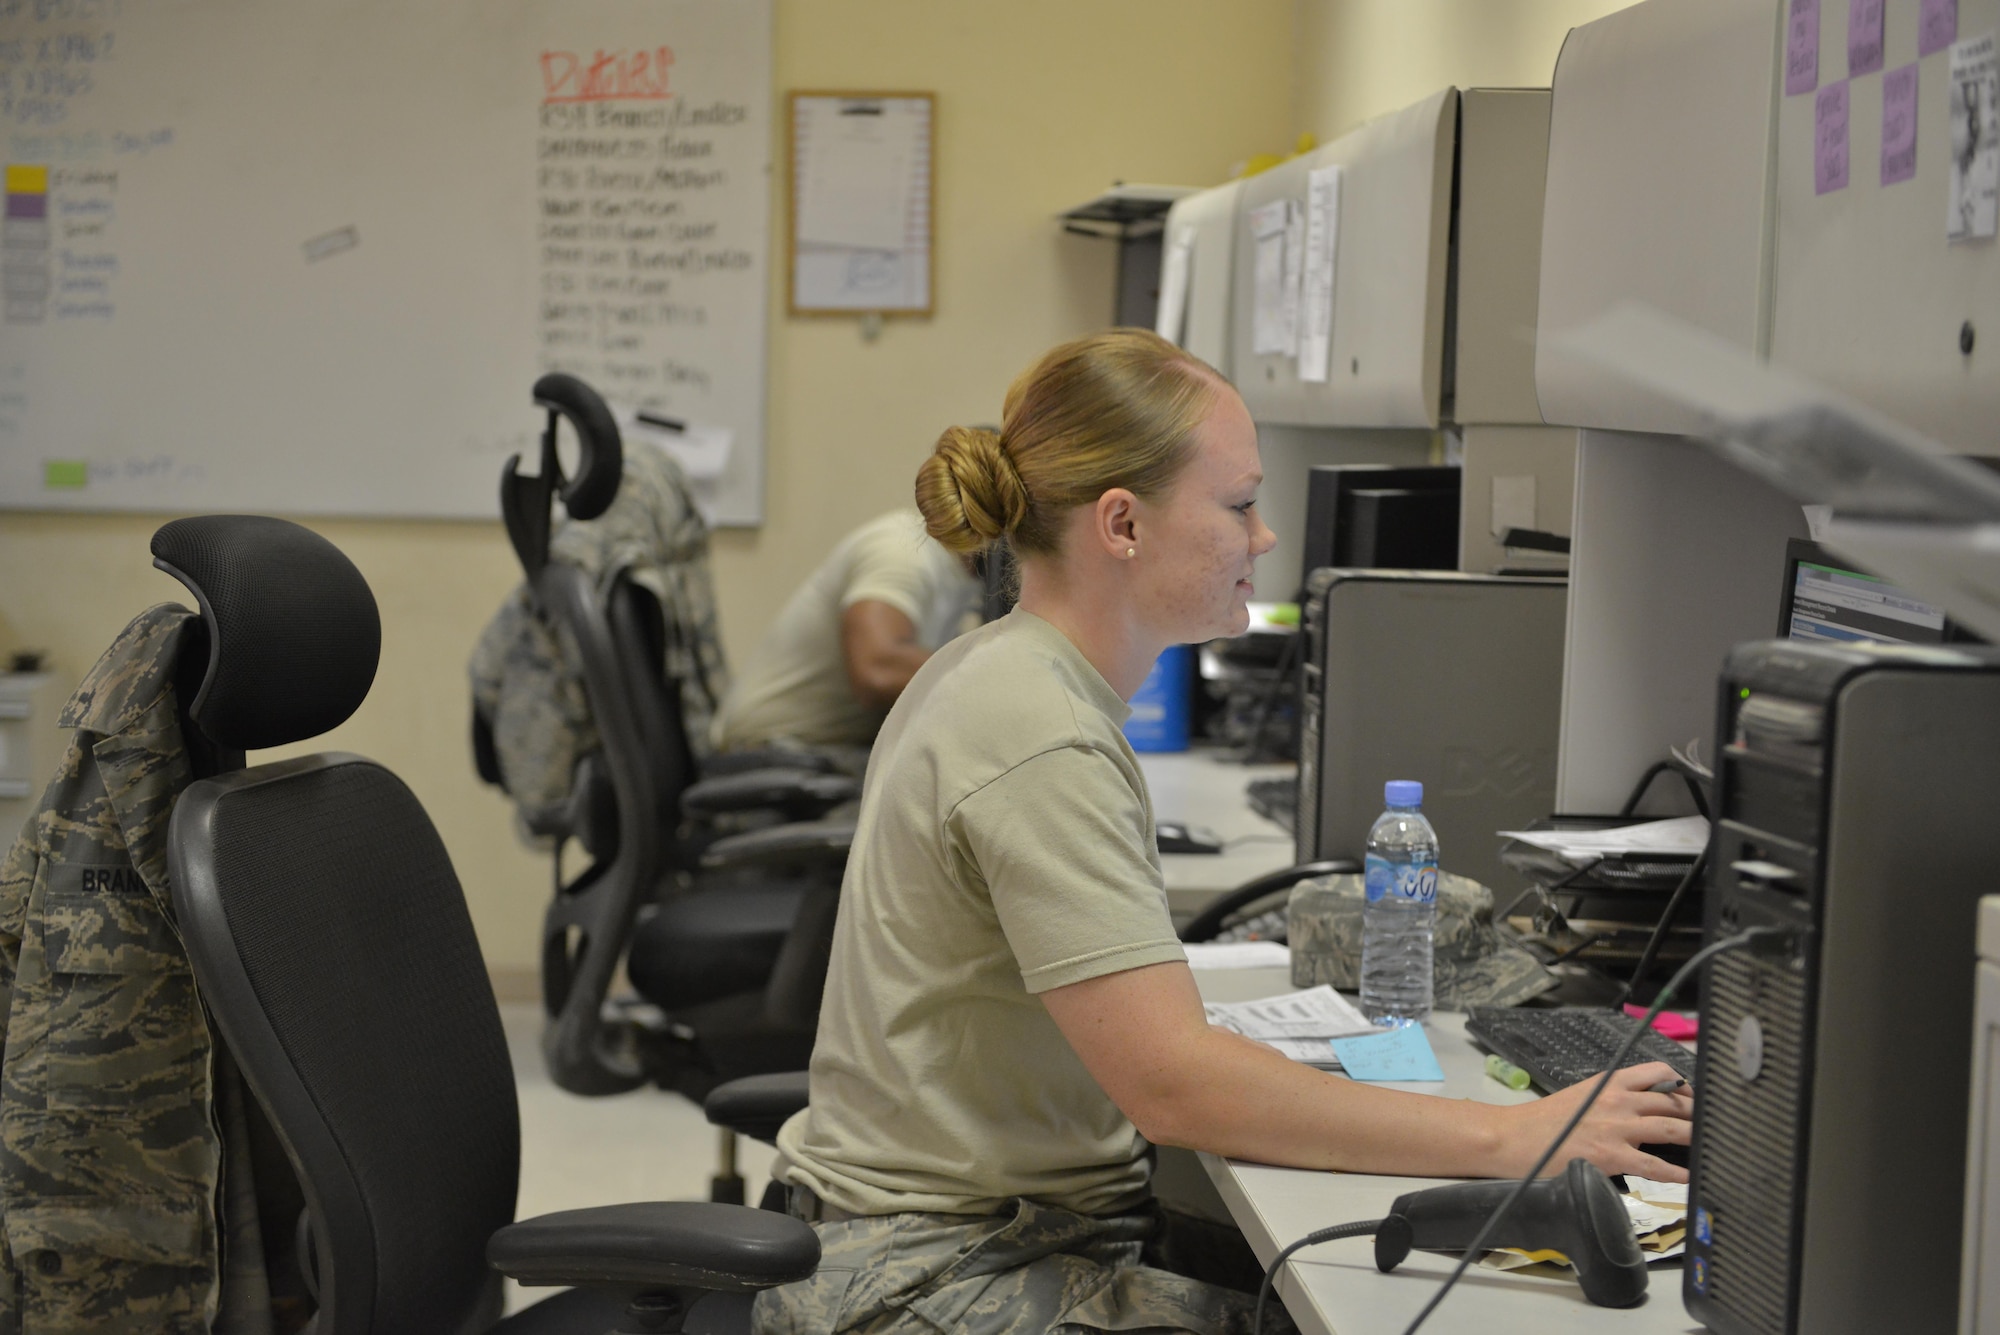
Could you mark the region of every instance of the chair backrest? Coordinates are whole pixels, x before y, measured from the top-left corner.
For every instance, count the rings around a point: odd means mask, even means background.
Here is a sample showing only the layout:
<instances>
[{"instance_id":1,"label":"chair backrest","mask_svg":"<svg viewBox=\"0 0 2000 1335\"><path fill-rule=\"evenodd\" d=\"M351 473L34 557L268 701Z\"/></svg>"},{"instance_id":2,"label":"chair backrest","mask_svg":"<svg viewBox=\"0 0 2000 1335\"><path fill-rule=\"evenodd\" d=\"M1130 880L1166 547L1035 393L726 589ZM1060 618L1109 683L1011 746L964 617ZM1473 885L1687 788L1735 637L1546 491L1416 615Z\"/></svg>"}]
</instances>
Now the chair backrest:
<instances>
[{"instance_id":1,"label":"chair backrest","mask_svg":"<svg viewBox=\"0 0 2000 1335\"><path fill-rule=\"evenodd\" d=\"M643 902L655 893L666 871L676 809L660 787L672 777L663 773L665 703L650 694L633 638L641 628L624 593L609 600L625 610L615 619L588 574L559 562L550 562L535 579L536 599L547 615L564 629L574 650L601 743L595 770L612 791L616 836L611 847L594 849L594 861L579 875L559 884L544 919L541 970L544 1004L551 1021L542 1041L552 1078L561 1088L583 1094L608 1094L636 1087L646 1079L642 1068L607 1031L601 1010ZM579 781L594 781L580 768Z\"/></svg>"},{"instance_id":2,"label":"chair backrest","mask_svg":"<svg viewBox=\"0 0 2000 1335\"><path fill-rule=\"evenodd\" d=\"M658 817L663 829L671 832L678 823L681 793L699 778L698 767L686 730L679 682L667 681L664 663L667 628L659 601L650 590L620 577L606 595L605 610L619 675L631 687L636 736L602 739L605 746L631 745L652 771L653 797L659 804ZM663 851L672 870L692 869L688 857L674 840Z\"/></svg>"},{"instance_id":3,"label":"chair backrest","mask_svg":"<svg viewBox=\"0 0 2000 1335\"><path fill-rule=\"evenodd\" d=\"M626 542L612 533L646 531L652 513L606 511L620 494L627 461L614 419L594 390L568 376L549 376L537 383L535 397L550 412L539 476L523 477L512 459L502 474L503 511L537 611L555 630L580 681L599 743L576 767L565 827L554 833L582 838L592 860L577 876L560 878L544 920L541 969L544 1005L551 1020L542 1044L552 1077L560 1087L587 1095L619 1092L644 1082L644 1071L603 1017L603 1004L641 908L672 871L693 869L677 838L681 792L699 776L683 715L681 685L663 674L669 630L656 596L615 567L587 568ZM550 554L551 507L559 494L572 520L604 519L606 551L584 544L588 558ZM580 442L576 477L562 478L554 446L557 418L570 420ZM622 502L645 509L643 488Z\"/></svg>"},{"instance_id":4,"label":"chair backrest","mask_svg":"<svg viewBox=\"0 0 2000 1335\"><path fill-rule=\"evenodd\" d=\"M409 789L389 771L356 756L319 755L265 765L191 785L174 812L169 845L175 907L199 988L217 1026L293 1162L308 1200L320 1306L315 1335L474 1332L498 1317L500 1285L483 1257L488 1237L513 1218L520 1130L511 1068L498 1012L458 881L436 830Z\"/></svg>"}]
</instances>

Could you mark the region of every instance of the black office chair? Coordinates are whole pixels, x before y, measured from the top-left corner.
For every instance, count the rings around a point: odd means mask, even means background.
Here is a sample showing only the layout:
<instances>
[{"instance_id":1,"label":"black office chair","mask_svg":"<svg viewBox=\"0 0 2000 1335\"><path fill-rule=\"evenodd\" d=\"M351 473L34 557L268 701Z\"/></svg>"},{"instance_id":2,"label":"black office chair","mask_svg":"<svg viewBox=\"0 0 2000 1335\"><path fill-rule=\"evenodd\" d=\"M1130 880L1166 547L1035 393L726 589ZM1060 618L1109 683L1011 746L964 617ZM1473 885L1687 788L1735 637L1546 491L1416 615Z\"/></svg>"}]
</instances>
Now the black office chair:
<instances>
[{"instance_id":1,"label":"black office chair","mask_svg":"<svg viewBox=\"0 0 2000 1335\"><path fill-rule=\"evenodd\" d=\"M1179 939L1185 943L1211 942L1227 926L1239 919L1251 916L1265 908L1280 894L1287 892L1300 881L1315 877L1357 872L1360 866L1349 858L1308 862L1266 874L1220 895L1206 906L1179 931Z\"/></svg>"},{"instance_id":2,"label":"black office chair","mask_svg":"<svg viewBox=\"0 0 2000 1335\"><path fill-rule=\"evenodd\" d=\"M495 1003L458 882L436 831L409 790L384 768L357 757L322 754L199 780L182 795L171 821L169 867L178 926L210 1018L281 1144L306 1202L297 1230L305 1277L316 1299L315 1335L488 1331L510 1335L682 1330L747 1330L747 1302L756 1289L805 1277L817 1266L818 1240L798 1222L725 1204L645 1203L567 1212L511 1224L518 1173L518 1124L512 1075ZM159 563L195 591L209 633L188 673L188 723L222 752L270 747L310 737L350 714L372 682L377 643L374 601L350 564L313 564L312 542L286 545L283 521L221 516L168 524L154 539ZM580 1286L501 1322L500 1277L493 1266L526 1284ZM243 575L272 559L274 540L293 566L282 587Z\"/></svg>"},{"instance_id":3,"label":"black office chair","mask_svg":"<svg viewBox=\"0 0 2000 1335\"><path fill-rule=\"evenodd\" d=\"M719 1080L802 1065L810 1052L851 822L821 819L857 794L857 783L816 758L791 752L736 759L720 775L700 776L683 721L681 690L664 676L666 622L655 594L613 571L608 580L550 556L552 507L559 498L574 521L600 516L619 491L623 452L615 421L596 392L572 377L548 374L536 383L535 399L547 412L539 474L523 476L516 456L502 473L501 509L535 607L572 650L601 746L579 764L565 811L545 814L542 831L556 838L556 888L543 928L544 1053L555 1083L571 1092L609 1095L649 1081L699 1099ZM715 1184L716 1199L741 1199L732 1140L724 1138ZM575 476L565 478L556 450L558 423L568 420L579 444ZM606 1003L620 960L645 1005ZM591 857L580 872L564 877L561 845L573 836ZM766 823L721 837L724 821Z\"/></svg>"}]
</instances>

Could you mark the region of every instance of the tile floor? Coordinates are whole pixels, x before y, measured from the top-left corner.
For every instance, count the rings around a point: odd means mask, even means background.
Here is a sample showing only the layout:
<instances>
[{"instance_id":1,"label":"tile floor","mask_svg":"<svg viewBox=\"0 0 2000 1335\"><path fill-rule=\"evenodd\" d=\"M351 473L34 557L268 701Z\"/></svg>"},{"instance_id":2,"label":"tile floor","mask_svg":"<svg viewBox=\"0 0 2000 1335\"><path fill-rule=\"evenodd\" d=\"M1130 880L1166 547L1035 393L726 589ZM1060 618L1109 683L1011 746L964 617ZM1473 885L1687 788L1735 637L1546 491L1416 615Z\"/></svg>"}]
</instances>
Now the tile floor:
<instances>
[{"instance_id":1,"label":"tile floor","mask_svg":"<svg viewBox=\"0 0 2000 1335\"><path fill-rule=\"evenodd\" d=\"M639 1200L706 1200L717 1151L717 1132L692 1102L652 1087L604 1098L584 1098L561 1091L550 1081L539 1050L540 1007L532 1003L510 1003L500 1006L516 1077L522 1132L522 1164L516 1218L525 1218L551 1211ZM743 1140L739 1149L739 1170L747 1180L747 1201L756 1203L764 1189L774 1151L758 1142ZM539 1290L516 1290L509 1281L509 1311L546 1294Z\"/></svg>"}]
</instances>

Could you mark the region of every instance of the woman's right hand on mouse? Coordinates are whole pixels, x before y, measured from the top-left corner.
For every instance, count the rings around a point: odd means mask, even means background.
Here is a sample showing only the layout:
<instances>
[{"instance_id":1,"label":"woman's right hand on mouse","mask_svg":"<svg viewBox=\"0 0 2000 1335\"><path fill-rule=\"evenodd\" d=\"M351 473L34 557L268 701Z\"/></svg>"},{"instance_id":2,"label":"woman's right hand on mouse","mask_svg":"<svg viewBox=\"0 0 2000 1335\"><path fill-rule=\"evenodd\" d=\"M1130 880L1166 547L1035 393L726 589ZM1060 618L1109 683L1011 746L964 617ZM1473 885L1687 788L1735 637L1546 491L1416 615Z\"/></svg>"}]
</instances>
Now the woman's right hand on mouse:
<instances>
[{"instance_id":1,"label":"woman's right hand on mouse","mask_svg":"<svg viewBox=\"0 0 2000 1335\"><path fill-rule=\"evenodd\" d=\"M1583 1157L1608 1174L1628 1173L1663 1182L1687 1182L1688 1171L1641 1150L1639 1146L1661 1144L1687 1145L1691 1141L1692 1088L1684 1085L1669 1092L1655 1092L1653 1086L1677 1081L1677 1074L1668 1064L1655 1062L1624 1068L1616 1072L1581 1121L1543 1167L1544 1174L1559 1173L1571 1158ZM1499 1174L1516 1176L1525 1174L1602 1078L1594 1076L1544 1098L1506 1108L1510 1123Z\"/></svg>"}]
</instances>

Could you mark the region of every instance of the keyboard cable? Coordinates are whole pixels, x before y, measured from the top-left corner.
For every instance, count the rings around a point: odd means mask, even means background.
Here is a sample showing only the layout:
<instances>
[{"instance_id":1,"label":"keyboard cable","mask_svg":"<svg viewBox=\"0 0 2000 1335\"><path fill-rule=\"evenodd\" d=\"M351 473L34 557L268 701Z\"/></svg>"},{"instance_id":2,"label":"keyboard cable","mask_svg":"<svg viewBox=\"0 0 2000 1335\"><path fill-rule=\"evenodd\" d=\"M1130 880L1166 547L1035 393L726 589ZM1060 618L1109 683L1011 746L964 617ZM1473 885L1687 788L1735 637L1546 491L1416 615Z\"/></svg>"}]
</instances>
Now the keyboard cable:
<instances>
[{"instance_id":1,"label":"keyboard cable","mask_svg":"<svg viewBox=\"0 0 2000 1335\"><path fill-rule=\"evenodd\" d=\"M1452 1272L1402 1333L1414 1335L1485 1249L1485 1244L1501 1220L1540 1175L1562 1143L1567 1140L1669 1000L1703 963L1718 955L1762 940L1793 939L1796 930L1773 927L1754 927L1703 948L1687 960L1662 987L1656 999L1600 1075L1595 1086L1507 1197L1492 1211ZM1324 1242L1376 1233L1386 1221L1374 1220L1342 1224L1310 1233L1281 1249L1268 1266L1259 1289L1252 1329L1253 1335L1262 1335L1264 1312L1279 1269L1298 1250Z\"/></svg>"}]
</instances>

